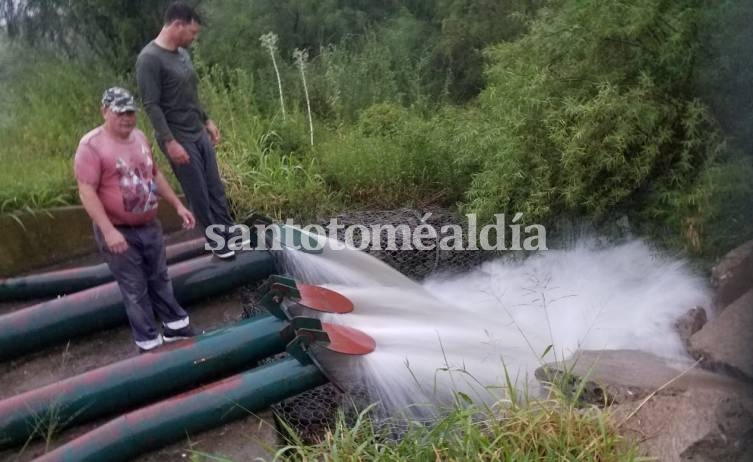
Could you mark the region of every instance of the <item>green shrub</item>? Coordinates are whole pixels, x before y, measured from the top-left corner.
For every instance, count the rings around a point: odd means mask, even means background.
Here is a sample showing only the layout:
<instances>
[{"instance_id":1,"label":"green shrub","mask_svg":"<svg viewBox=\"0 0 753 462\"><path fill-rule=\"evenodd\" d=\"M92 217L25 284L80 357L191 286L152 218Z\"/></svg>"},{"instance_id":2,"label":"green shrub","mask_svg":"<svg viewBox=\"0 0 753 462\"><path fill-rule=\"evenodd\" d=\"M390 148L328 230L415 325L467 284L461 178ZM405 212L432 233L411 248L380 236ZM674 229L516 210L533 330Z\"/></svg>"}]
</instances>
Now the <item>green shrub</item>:
<instances>
[{"instance_id":1,"label":"green shrub","mask_svg":"<svg viewBox=\"0 0 753 462\"><path fill-rule=\"evenodd\" d=\"M406 160L407 153L397 144L380 137L366 137L354 131L333 139L321 147L321 165L324 177L331 188L342 192L353 205L368 205L377 208L386 208L398 206L406 201L406 197L416 198L416 185L408 182L410 174Z\"/></svg>"},{"instance_id":2,"label":"green shrub","mask_svg":"<svg viewBox=\"0 0 753 462\"><path fill-rule=\"evenodd\" d=\"M496 130L496 146L489 146L482 168L467 192L465 210L479 213L483 221L495 213L524 213L524 222L548 224L563 216L574 216L598 222L614 214L656 209L656 196L646 191L659 191L687 204L692 198L679 198L700 189L706 171L716 162L725 139L704 104L694 97L688 79L692 75L694 58L700 45L695 34L702 3L641 0L635 2L558 0L550 3L521 39L489 49L488 86L479 99L481 115L478 125ZM675 235L689 237L677 224L699 219L688 207L664 207L662 213L654 213ZM685 240L686 248L700 249Z\"/></svg>"},{"instance_id":3,"label":"green shrub","mask_svg":"<svg viewBox=\"0 0 753 462\"><path fill-rule=\"evenodd\" d=\"M713 261L745 240L753 238L753 216L750 212L753 208L753 184L750 180L753 176L753 161L750 157L738 154L711 160L702 170L696 182L684 189L678 190L661 184L649 192L648 205L639 212L639 217L646 230L668 246L678 248Z\"/></svg>"}]
</instances>

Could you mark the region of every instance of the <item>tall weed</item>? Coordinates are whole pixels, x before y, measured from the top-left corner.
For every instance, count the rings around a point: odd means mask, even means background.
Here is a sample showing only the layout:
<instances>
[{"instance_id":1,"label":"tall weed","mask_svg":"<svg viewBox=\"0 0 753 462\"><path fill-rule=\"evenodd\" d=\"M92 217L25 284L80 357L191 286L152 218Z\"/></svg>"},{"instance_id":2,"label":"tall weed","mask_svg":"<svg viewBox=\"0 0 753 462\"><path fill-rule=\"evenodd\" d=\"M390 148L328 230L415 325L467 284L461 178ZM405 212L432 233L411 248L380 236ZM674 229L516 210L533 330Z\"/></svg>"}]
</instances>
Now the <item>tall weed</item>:
<instances>
[{"instance_id":1,"label":"tall weed","mask_svg":"<svg viewBox=\"0 0 753 462\"><path fill-rule=\"evenodd\" d=\"M218 161L234 214L239 218L254 210L279 219L293 218L302 222L334 210L337 196L328 191L319 172L316 159L311 155L306 118L299 112L289 113L284 120L277 118L269 119L262 116L250 96L253 92L253 78L249 72L239 69L229 71L213 67L202 77L202 93L210 113L221 129L222 141L217 148Z\"/></svg>"}]
</instances>

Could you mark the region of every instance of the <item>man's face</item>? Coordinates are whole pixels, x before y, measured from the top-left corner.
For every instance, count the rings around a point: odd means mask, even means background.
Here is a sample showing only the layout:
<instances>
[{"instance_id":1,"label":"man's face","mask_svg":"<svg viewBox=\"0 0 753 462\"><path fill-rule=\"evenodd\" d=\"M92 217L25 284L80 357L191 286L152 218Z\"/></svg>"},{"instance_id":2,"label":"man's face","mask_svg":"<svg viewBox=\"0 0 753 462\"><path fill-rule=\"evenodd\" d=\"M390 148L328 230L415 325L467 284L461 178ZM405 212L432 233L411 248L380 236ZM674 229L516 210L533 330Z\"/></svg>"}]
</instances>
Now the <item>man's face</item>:
<instances>
[{"instance_id":1,"label":"man's face","mask_svg":"<svg viewBox=\"0 0 753 462\"><path fill-rule=\"evenodd\" d=\"M195 41L199 34L200 28L201 28L200 24L194 21L189 22L177 21L177 28L178 42L179 46L183 48L187 48Z\"/></svg>"},{"instance_id":2,"label":"man's face","mask_svg":"<svg viewBox=\"0 0 753 462\"><path fill-rule=\"evenodd\" d=\"M135 111L117 112L112 111L109 107L104 107L102 111L105 126L108 131L116 136L124 139L128 138L130 134L136 126L137 119Z\"/></svg>"}]
</instances>

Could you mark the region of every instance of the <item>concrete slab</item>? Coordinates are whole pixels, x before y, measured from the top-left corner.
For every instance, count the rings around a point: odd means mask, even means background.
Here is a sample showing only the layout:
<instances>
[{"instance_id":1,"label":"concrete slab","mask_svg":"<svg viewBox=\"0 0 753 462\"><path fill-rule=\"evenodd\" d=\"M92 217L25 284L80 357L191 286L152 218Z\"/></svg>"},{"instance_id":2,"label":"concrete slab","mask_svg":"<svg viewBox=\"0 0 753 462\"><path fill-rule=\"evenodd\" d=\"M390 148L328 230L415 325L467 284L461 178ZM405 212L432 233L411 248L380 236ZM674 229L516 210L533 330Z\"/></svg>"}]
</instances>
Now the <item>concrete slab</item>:
<instances>
[{"instance_id":1,"label":"concrete slab","mask_svg":"<svg viewBox=\"0 0 753 462\"><path fill-rule=\"evenodd\" d=\"M96 252L96 245L93 238L92 223L82 206L67 206L53 208L32 212L23 212L0 215L0 277L8 277L20 275L29 271L63 262L90 253ZM163 202L159 208L158 216L166 233L180 229L181 223L171 207Z\"/></svg>"}]
</instances>

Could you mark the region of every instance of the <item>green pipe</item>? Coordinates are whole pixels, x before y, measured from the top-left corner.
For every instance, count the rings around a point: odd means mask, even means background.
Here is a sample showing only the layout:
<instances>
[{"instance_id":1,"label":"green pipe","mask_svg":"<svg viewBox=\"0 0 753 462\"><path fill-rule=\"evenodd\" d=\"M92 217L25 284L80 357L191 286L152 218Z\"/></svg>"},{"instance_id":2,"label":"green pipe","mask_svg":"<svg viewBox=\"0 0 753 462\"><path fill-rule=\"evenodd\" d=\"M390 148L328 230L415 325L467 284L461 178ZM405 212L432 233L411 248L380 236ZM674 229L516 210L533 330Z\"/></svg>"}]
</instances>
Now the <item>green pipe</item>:
<instances>
[{"instance_id":1,"label":"green pipe","mask_svg":"<svg viewBox=\"0 0 753 462\"><path fill-rule=\"evenodd\" d=\"M281 332L288 323L270 315L264 315L184 341L176 348L163 347L152 352L99 368L71 378L0 401L0 447L18 445L37 435L34 428L49 424L49 419L54 418L56 427L62 429L116 412L121 412L186 389L194 385L238 372L253 366L257 360L282 352L291 338L284 338Z\"/></svg>"},{"instance_id":2,"label":"green pipe","mask_svg":"<svg viewBox=\"0 0 753 462\"><path fill-rule=\"evenodd\" d=\"M40 462L128 461L145 452L185 438L186 434L193 434L228 422L325 383L326 379L316 366L309 364L305 365L292 357L226 379L121 416L37 459Z\"/></svg>"},{"instance_id":3,"label":"green pipe","mask_svg":"<svg viewBox=\"0 0 753 462\"><path fill-rule=\"evenodd\" d=\"M102 264L65 269L11 278L0 278L0 302L6 301L32 299L38 299L69 294L112 281L113 277L107 265ZM206 253L205 247L206 241L204 237L166 246L166 255L169 264L175 263L199 256ZM278 224L276 233L270 230L268 238L268 246L272 245L275 234L283 245L290 243L299 247L308 239L308 247L315 247L315 240L307 235L303 235L300 229ZM257 240L252 222L250 236L254 244ZM321 253L321 250L313 250L308 253ZM271 222L262 222L268 226Z\"/></svg>"},{"instance_id":4,"label":"green pipe","mask_svg":"<svg viewBox=\"0 0 753 462\"><path fill-rule=\"evenodd\" d=\"M19 300L52 297L72 293L112 281L113 277L107 265L103 264L72 268L12 278L0 278L0 301ZM171 264L199 256L207 252L204 247L206 241L203 237L175 244L166 247L167 262Z\"/></svg>"},{"instance_id":5,"label":"green pipe","mask_svg":"<svg viewBox=\"0 0 753 462\"><path fill-rule=\"evenodd\" d=\"M84 335L115 327L128 322L116 282L112 282L0 316L0 361L9 359ZM202 298L224 293L238 286L267 277L274 271L274 261L270 253L263 251L245 251L238 253L234 261L221 261L211 256L201 257L171 266L168 271L172 280L175 296L180 303L189 303Z\"/></svg>"}]
</instances>

